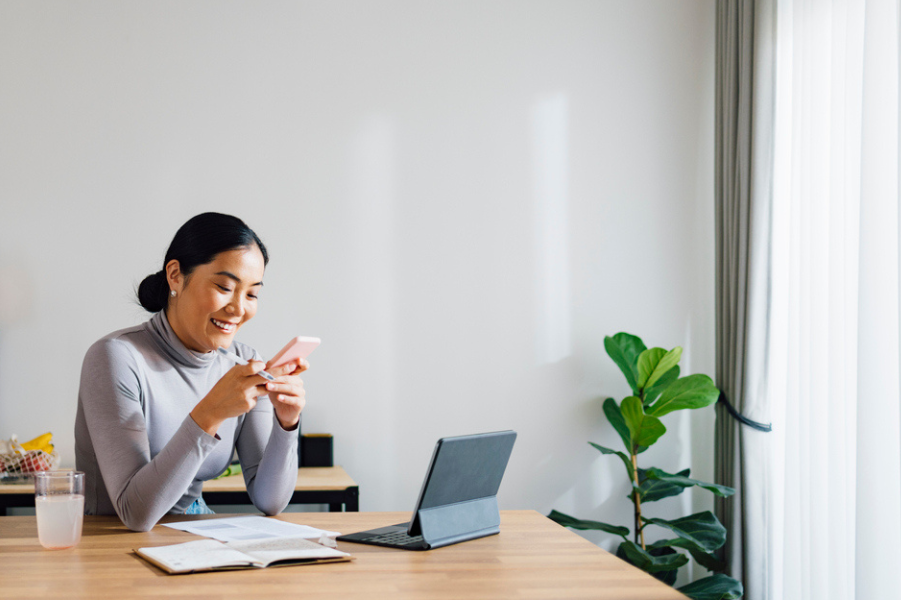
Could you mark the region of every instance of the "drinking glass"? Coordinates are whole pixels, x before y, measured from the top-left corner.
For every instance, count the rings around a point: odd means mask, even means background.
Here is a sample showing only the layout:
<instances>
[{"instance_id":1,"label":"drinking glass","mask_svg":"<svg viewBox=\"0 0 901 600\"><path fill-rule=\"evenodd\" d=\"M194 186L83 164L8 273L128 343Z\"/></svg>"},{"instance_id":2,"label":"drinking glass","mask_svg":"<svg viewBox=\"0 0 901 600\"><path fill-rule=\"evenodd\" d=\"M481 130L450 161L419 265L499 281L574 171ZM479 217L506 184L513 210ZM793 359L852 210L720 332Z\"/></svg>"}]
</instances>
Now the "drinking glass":
<instances>
[{"instance_id":1,"label":"drinking glass","mask_svg":"<svg viewBox=\"0 0 901 600\"><path fill-rule=\"evenodd\" d=\"M45 549L63 549L73 547L81 540L84 508L84 473L79 471L46 471L34 473L35 503L39 541Z\"/></svg>"}]
</instances>

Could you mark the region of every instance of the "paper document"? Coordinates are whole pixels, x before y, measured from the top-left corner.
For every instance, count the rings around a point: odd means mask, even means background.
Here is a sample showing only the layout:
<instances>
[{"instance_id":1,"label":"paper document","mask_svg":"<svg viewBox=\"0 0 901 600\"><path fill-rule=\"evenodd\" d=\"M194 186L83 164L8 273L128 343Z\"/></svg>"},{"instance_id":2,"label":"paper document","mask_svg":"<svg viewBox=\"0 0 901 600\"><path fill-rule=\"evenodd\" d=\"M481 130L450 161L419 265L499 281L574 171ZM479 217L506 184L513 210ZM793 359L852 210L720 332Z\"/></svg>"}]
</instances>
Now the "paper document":
<instances>
[{"instance_id":1,"label":"paper document","mask_svg":"<svg viewBox=\"0 0 901 600\"><path fill-rule=\"evenodd\" d=\"M339 533L287 522L276 519L258 516L245 516L180 522L163 524L168 527L194 534L226 542L258 540L285 538L303 538L317 540L320 544L336 547L334 539Z\"/></svg>"}]
</instances>

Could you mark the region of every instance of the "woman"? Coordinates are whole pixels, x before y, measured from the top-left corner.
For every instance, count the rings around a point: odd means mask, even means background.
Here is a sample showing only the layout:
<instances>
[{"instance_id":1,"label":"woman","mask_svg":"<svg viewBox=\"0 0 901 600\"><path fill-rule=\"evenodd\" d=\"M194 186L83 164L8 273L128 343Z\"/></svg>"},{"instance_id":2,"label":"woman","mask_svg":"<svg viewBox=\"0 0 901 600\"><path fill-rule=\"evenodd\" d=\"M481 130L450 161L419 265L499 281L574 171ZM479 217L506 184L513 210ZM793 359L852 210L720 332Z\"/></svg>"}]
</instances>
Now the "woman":
<instances>
[{"instance_id":1,"label":"woman","mask_svg":"<svg viewBox=\"0 0 901 600\"><path fill-rule=\"evenodd\" d=\"M304 359L269 371L277 380L271 383L256 373L267 367L253 349L233 340L240 327L255 315L268 254L259 237L237 217L209 212L190 219L177 232L167 252L162 270L142 280L137 297L144 308L155 314L144 324L111 333L94 344L87 352L82 371L75 428L77 469L86 472L85 513L98 515L117 514L130 530L149 531L165 514L211 512L201 498L202 483L223 473L237 449L249 495L254 505L265 514L278 514L288 503L296 481L298 424L305 402L303 383L299 376L308 366ZM224 347L251 362L238 367L215 350Z\"/></svg>"}]
</instances>

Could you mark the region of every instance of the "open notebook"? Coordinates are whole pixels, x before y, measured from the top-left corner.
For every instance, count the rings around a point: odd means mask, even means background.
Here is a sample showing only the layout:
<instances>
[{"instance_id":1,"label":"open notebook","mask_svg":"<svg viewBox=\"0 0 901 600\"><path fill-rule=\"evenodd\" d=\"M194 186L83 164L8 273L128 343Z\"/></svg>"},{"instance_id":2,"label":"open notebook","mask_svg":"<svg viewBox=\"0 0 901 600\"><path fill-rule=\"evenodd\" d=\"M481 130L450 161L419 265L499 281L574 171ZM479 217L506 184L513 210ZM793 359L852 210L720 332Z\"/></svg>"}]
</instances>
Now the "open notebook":
<instances>
[{"instance_id":1,"label":"open notebook","mask_svg":"<svg viewBox=\"0 0 901 600\"><path fill-rule=\"evenodd\" d=\"M144 559L171 574L180 574L207 571L260 568L347 561L352 559L350 554L301 538L280 538L263 540L223 542L207 539L166 546L141 548L134 551Z\"/></svg>"}]
</instances>

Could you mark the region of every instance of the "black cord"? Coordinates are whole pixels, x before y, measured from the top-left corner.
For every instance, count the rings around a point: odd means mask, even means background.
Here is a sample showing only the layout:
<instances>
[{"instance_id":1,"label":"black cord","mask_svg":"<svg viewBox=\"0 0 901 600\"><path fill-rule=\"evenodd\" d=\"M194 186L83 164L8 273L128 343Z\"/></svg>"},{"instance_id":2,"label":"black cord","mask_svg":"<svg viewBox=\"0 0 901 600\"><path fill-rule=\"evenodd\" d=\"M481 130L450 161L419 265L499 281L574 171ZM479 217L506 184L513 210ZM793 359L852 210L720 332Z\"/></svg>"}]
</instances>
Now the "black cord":
<instances>
[{"instance_id":1,"label":"black cord","mask_svg":"<svg viewBox=\"0 0 901 600\"><path fill-rule=\"evenodd\" d=\"M770 423L765 424L749 419L738 412L727 399L724 392L720 390L720 394L718 401L724 405L728 413L742 424L762 432L772 432L772 424Z\"/></svg>"}]
</instances>

